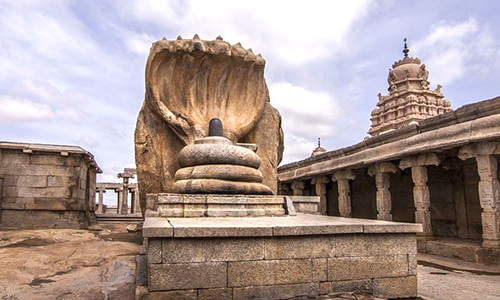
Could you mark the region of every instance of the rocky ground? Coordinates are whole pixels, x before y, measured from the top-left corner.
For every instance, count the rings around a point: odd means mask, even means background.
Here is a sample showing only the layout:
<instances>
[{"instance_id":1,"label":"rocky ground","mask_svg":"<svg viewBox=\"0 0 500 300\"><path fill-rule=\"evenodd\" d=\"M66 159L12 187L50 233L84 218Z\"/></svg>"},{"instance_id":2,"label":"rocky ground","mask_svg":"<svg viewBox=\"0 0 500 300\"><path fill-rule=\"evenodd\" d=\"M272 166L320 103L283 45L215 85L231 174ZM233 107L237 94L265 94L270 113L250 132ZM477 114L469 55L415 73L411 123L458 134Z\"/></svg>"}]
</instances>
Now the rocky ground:
<instances>
[{"instance_id":1,"label":"rocky ground","mask_svg":"<svg viewBox=\"0 0 500 300\"><path fill-rule=\"evenodd\" d=\"M136 257L139 253L139 245L143 242L139 232L129 234L123 225L108 225L99 230L73 230L67 229L45 230L0 230L0 299L133 299L135 288L135 281Z\"/></svg>"},{"instance_id":2,"label":"rocky ground","mask_svg":"<svg viewBox=\"0 0 500 300\"><path fill-rule=\"evenodd\" d=\"M136 259L142 239L140 232L127 232L126 225L99 225L90 230L51 229L41 230L0 230L0 299L134 299L136 280ZM500 266L487 266L428 255L419 255L418 275L420 300L500 300ZM346 293L339 293L326 296L322 296L316 299L339 300L343 299L374 300L370 295Z\"/></svg>"}]
</instances>

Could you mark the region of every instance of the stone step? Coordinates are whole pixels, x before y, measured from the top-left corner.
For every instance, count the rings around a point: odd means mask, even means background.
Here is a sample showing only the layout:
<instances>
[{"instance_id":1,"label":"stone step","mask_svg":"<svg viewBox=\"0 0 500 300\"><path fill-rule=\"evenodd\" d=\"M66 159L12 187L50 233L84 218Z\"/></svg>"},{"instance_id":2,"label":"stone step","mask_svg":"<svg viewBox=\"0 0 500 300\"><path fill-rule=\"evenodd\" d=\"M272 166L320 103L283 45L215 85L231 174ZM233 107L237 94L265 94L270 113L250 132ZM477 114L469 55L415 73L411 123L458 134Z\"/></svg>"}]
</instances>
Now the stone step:
<instances>
[{"instance_id":1,"label":"stone step","mask_svg":"<svg viewBox=\"0 0 500 300\"><path fill-rule=\"evenodd\" d=\"M143 222L143 220L142 215L138 214L123 215L115 214L96 214L97 221L98 225L100 223L130 223L139 224Z\"/></svg>"}]
</instances>

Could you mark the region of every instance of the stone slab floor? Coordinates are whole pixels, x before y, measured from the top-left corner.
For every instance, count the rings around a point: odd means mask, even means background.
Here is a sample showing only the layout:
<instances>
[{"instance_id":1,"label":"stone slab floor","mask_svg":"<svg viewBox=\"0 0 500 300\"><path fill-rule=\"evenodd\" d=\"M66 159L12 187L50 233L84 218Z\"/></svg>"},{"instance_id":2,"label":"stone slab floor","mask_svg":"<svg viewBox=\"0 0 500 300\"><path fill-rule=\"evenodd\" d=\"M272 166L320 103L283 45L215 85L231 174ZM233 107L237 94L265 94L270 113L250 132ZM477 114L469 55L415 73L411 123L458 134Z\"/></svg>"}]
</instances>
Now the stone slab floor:
<instances>
[{"instance_id":1,"label":"stone slab floor","mask_svg":"<svg viewBox=\"0 0 500 300\"><path fill-rule=\"evenodd\" d=\"M78 230L60 229L30 230L10 230L0 229L0 299L134 299L136 259L139 252L139 245L142 241L140 232L128 233L123 225L99 225L99 230ZM418 277L419 283L419 300L500 300L500 266L487 266L428 255L419 255ZM341 293L320 297L316 299L349 299L368 300L375 299L367 295Z\"/></svg>"}]
</instances>

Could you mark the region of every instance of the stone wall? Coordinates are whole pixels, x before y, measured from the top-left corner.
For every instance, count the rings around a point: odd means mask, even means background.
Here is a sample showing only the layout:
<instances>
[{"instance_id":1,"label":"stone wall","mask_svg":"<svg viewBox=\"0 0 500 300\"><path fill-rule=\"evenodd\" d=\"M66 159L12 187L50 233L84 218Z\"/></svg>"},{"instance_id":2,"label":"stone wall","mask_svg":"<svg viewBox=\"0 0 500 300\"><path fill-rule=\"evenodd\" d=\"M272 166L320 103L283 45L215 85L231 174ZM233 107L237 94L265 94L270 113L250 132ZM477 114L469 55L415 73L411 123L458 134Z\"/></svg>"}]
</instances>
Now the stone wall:
<instances>
[{"instance_id":1,"label":"stone wall","mask_svg":"<svg viewBox=\"0 0 500 300\"><path fill-rule=\"evenodd\" d=\"M151 296L166 299L280 299L307 296L312 297L333 292L363 291L381 297L415 297L417 288L415 234L343 234L337 235L270 237L186 238L181 239L163 238L150 238L148 246L148 279Z\"/></svg>"},{"instance_id":2,"label":"stone wall","mask_svg":"<svg viewBox=\"0 0 500 300\"><path fill-rule=\"evenodd\" d=\"M1 149L0 174L3 178L3 195L1 210L2 215L1 224L6 227L27 228L84 228L95 221L95 191L96 173L100 171L94 161L90 159L88 153L76 146L83 153L70 153L63 148L58 151L35 151L28 149L19 149L28 144L24 144L20 146Z\"/></svg>"}]
</instances>

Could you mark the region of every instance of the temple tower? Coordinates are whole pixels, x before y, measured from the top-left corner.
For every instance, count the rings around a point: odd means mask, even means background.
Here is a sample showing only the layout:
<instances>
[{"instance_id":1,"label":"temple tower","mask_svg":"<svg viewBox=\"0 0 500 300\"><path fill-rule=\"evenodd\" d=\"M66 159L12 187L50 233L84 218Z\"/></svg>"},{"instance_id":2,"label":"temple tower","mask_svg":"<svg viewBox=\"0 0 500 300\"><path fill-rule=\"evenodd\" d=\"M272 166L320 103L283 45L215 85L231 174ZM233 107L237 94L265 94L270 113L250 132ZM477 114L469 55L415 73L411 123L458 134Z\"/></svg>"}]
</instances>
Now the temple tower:
<instances>
[{"instance_id":1,"label":"temple tower","mask_svg":"<svg viewBox=\"0 0 500 300\"><path fill-rule=\"evenodd\" d=\"M320 154L326 153L328 151L325 148L321 147L321 141L319 137L318 140L318 145L313 151L311 155L312 157L316 156Z\"/></svg>"},{"instance_id":2,"label":"temple tower","mask_svg":"<svg viewBox=\"0 0 500 300\"><path fill-rule=\"evenodd\" d=\"M379 92L378 99L377 108L372 111L371 116L372 125L368 133L372 136L376 136L387 131L398 129L411 123L415 122L447 112L452 110L449 101L443 99L443 95L439 84L435 90L429 90L428 72L424 63L422 65L419 58L408 57L409 50L407 46L406 39L404 39L404 58L394 63L389 71L388 81L389 87L389 95L383 97Z\"/></svg>"}]
</instances>

